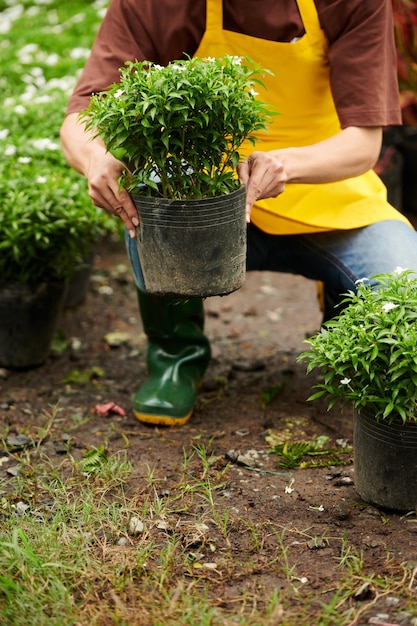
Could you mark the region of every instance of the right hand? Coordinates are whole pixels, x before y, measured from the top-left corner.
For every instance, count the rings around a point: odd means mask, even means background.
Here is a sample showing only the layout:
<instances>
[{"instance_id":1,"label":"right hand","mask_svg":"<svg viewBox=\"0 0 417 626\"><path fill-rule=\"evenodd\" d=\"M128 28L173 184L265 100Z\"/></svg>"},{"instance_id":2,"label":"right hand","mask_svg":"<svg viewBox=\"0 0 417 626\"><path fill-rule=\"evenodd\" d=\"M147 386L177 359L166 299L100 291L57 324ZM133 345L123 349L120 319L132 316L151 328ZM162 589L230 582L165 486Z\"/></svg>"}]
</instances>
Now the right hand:
<instances>
[{"instance_id":1,"label":"right hand","mask_svg":"<svg viewBox=\"0 0 417 626\"><path fill-rule=\"evenodd\" d=\"M90 198L94 204L121 218L128 230L131 237L135 238L135 230L139 223L139 218L137 210L128 192L124 189L119 189L118 179L126 167L122 162L118 160L109 152L97 150L88 163L85 169L85 175L87 179Z\"/></svg>"}]
</instances>

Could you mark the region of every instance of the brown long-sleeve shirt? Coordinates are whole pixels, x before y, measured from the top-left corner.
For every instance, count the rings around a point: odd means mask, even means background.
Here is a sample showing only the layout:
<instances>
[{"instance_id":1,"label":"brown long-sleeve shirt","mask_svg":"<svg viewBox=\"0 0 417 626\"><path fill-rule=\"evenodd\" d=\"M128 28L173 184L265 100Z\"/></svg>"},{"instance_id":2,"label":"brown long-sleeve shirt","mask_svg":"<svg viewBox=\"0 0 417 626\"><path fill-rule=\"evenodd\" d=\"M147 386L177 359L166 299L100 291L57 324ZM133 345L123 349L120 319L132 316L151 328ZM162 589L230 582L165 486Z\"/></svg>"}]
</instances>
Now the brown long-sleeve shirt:
<instances>
[{"instance_id":1,"label":"brown long-sleeve shirt","mask_svg":"<svg viewBox=\"0 0 417 626\"><path fill-rule=\"evenodd\" d=\"M332 91L341 126L384 126L401 124L401 115L398 94L395 47L391 11L391 0L315 0L321 26L329 43L328 58ZM149 60L162 64L195 53L205 29L205 0L111 0L109 7L93 46L92 51L68 104L67 114L85 109L92 93L102 91L119 79L119 70L126 60ZM223 23L225 29L260 38L286 42L303 35L304 31L296 0L223 0Z\"/></svg>"}]
</instances>

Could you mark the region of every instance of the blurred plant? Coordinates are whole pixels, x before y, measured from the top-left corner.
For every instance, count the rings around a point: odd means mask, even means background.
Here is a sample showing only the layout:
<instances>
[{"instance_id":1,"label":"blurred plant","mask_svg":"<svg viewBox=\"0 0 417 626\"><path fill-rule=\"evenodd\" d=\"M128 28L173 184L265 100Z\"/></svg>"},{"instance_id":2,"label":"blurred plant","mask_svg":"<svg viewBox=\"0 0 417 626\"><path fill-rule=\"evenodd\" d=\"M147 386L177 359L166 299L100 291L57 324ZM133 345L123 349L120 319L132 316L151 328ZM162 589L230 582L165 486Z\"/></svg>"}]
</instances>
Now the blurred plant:
<instances>
[{"instance_id":1,"label":"blurred plant","mask_svg":"<svg viewBox=\"0 0 417 626\"><path fill-rule=\"evenodd\" d=\"M403 124L407 126L417 126L417 0L392 0L394 21L394 25L397 54L397 67L402 110Z\"/></svg>"}]
</instances>

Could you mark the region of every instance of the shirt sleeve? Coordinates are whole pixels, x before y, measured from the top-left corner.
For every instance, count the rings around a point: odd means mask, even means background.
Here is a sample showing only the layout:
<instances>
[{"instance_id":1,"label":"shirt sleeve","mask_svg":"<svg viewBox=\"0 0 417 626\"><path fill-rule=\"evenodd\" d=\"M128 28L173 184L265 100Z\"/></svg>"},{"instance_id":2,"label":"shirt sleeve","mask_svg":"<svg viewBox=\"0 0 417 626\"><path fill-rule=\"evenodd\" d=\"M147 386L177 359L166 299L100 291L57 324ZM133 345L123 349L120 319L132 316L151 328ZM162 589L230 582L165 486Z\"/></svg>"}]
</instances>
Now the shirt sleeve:
<instances>
[{"instance_id":1,"label":"shirt sleeve","mask_svg":"<svg viewBox=\"0 0 417 626\"><path fill-rule=\"evenodd\" d=\"M342 128L349 126L384 126L401 124L401 112L398 88L397 66L391 0L351 0L344 2L337 0L316 0L319 11L320 21L329 41L329 58L330 80L334 100Z\"/></svg>"},{"instance_id":2,"label":"shirt sleeve","mask_svg":"<svg viewBox=\"0 0 417 626\"><path fill-rule=\"evenodd\" d=\"M128 61L140 61L147 60L164 65L176 58L181 58L187 53L192 55L197 47L205 28L205 0L165 0L163 13L159 3L152 0L112 0L93 44L91 52L67 105L67 114L82 111L87 107L91 94L105 90L112 84L119 81L120 76L119 69Z\"/></svg>"}]
</instances>

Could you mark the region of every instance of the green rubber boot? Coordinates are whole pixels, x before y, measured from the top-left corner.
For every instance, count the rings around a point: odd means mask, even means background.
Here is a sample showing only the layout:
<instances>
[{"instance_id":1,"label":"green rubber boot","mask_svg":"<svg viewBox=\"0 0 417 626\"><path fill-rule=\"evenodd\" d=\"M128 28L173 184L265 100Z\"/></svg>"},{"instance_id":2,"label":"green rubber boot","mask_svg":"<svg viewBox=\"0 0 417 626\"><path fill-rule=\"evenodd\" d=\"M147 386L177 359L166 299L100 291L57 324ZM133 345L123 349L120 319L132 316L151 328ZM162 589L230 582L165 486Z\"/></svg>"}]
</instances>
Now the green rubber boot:
<instances>
[{"instance_id":1,"label":"green rubber boot","mask_svg":"<svg viewBox=\"0 0 417 626\"><path fill-rule=\"evenodd\" d=\"M203 333L204 319L203 303L201 299L182 301L157 296L138 290L138 299L144 330L148 338L147 362L149 378L133 396L133 411L138 420L151 424L168 426L185 424L191 416L197 393L197 389L210 359L210 347L208 339Z\"/></svg>"}]
</instances>

